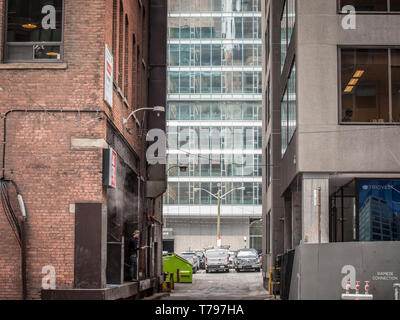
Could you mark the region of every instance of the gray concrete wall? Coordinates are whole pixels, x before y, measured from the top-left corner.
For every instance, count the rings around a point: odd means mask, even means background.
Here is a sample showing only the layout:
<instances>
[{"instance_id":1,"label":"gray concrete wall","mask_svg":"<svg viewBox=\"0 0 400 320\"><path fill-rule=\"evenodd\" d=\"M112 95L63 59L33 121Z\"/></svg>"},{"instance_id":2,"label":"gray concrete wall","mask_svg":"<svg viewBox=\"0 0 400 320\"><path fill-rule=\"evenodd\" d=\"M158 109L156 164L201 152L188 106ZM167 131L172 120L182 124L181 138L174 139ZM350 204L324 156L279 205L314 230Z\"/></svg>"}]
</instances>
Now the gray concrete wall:
<instances>
[{"instance_id":1,"label":"gray concrete wall","mask_svg":"<svg viewBox=\"0 0 400 320\"><path fill-rule=\"evenodd\" d=\"M301 217L302 213L301 204L301 192L296 191L292 191L292 215L291 219L292 225L292 244L291 248L295 248L299 245L302 238L302 221Z\"/></svg>"},{"instance_id":2,"label":"gray concrete wall","mask_svg":"<svg viewBox=\"0 0 400 320\"><path fill-rule=\"evenodd\" d=\"M400 242L369 242L367 243L355 242L350 243L308 244L300 245L296 250L291 281L290 296L290 300L341 300L341 294L345 292L345 284L348 278L351 280L353 289L355 289L355 281L361 281L361 293L364 293L364 281L371 281L370 285L371 287L370 293L374 296L374 300L393 300L394 296L393 283L400 282Z\"/></svg>"},{"instance_id":3,"label":"gray concrete wall","mask_svg":"<svg viewBox=\"0 0 400 320\"><path fill-rule=\"evenodd\" d=\"M175 252L179 253L183 251L202 249L210 247L216 246L217 224L217 219L201 219L167 218L167 224L168 228L173 228L173 231L175 243ZM249 218L244 217L237 219L221 219L221 227L222 245L230 245L232 250L236 250L244 248L245 244L249 247ZM246 244L244 240L245 236L247 239Z\"/></svg>"},{"instance_id":4,"label":"gray concrete wall","mask_svg":"<svg viewBox=\"0 0 400 320\"><path fill-rule=\"evenodd\" d=\"M271 117L269 125L266 124L266 111L264 107L263 114L263 164L266 164L266 157L265 152L269 140L271 141L272 157L272 162L270 166L272 178L272 183L267 191L265 180L266 182L265 168L263 171L263 222L264 234L267 235L266 224L266 215L271 209L270 230L270 253L266 255L266 239L263 240L263 273L264 277L268 277L268 271L274 264L276 255L283 251L284 247L283 241L284 225L282 218L284 218L284 202L281 197L280 182L282 172L279 163L281 159L281 139L280 135L275 133L280 131L280 108L281 104L280 85L280 29L280 18L278 12L280 12L283 6L283 0L272 0L263 2L262 12L265 17L266 12L271 12L270 17L270 32L272 38L270 44L270 55L268 59L265 56L265 50L263 50L263 61L267 61L267 64L264 63L263 70L263 104L265 107L267 84L268 76L271 84L270 99ZM263 20L263 38L266 31L266 19ZM265 39L263 39L264 45L265 45Z\"/></svg>"},{"instance_id":5,"label":"gray concrete wall","mask_svg":"<svg viewBox=\"0 0 400 320\"><path fill-rule=\"evenodd\" d=\"M329 242L329 175L306 174L303 176L302 189L302 238L305 243L325 243ZM314 194L314 190L318 189L320 187L320 211L320 221L319 218L319 206L315 206Z\"/></svg>"},{"instance_id":6,"label":"gray concrete wall","mask_svg":"<svg viewBox=\"0 0 400 320\"><path fill-rule=\"evenodd\" d=\"M397 145L397 140L400 133L400 128L395 127L385 128L377 126L350 126L338 125L339 119L338 46L344 45L357 46L361 45L372 46L376 45L385 46L400 45L400 39L398 32L400 25L400 20L397 15L357 15L357 28L353 30L344 30L340 24L344 16L337 14L336 1L326 0L309 0L305 1L297 1L297 47L296 54L297 76L298 114L298 126L296 134L298 138L298 152L297 159L299 172L397 172L400 167L400 151L392 146ZM282 188L289 186L290 179L282 182Z\"/></svg>"}]
</instances>

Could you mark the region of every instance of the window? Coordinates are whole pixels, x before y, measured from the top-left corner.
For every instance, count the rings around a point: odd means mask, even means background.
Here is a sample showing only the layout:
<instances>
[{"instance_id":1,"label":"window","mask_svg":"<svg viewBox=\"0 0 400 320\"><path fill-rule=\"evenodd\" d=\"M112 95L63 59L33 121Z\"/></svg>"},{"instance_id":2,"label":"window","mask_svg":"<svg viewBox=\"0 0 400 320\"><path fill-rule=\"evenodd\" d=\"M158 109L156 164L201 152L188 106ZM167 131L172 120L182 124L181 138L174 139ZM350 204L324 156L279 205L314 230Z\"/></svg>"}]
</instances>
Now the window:
<instances>
[{"instance_id":1,"label":"window","mask_svg":"<svg viewBox=\"0 0 400 320\"><path fill-rule=\"evenodd\" d=\"M63 30L63 0L55 0L50 4L43 4L43 2L26 0L7 0L7 7L6 28L4 60L7 62L21 61L19 62L53 62L62 60Z\"/></svg>"},{"instance_id":2,"label":"window","mask_svg":"<svg viewBox=\"0 0 400 320\"><path fill-rule=\"evenodd\" d=\"M114 60L114 64L113 68L114 74L114 82L116 78L115 76L116 72L116 68L115 66L116 62L116 58L117 40L117 9L118 3L117 5L117 0L113 0L113 22L112 45L112 52Z\"/></svg>"},{"instance_id":3,"label":"window","mask_svg":"<svg viewBox=\"0 0 400 320\"><path fill-rule=\"evenodd\" d=\"M272 161L271 138L268 142L266 152L266 172L267 190L270 186L272 181L271 169L272 169Z\"/></svg>"},{"instance_id":4,"label":"window","mask_svg":"<svg viewBox=\"0 0 400 320\"><path fill-rule=\"evenodd\" d=\"M261 39L261 18L255 14L247 14L243 16L228 17L196 17L196 19L185 17L169 17L168 28L169 39L226 39L230 40L239 39Z\"/></svg>"},{"instance_id":5,"label":"window","mask_svg":"<svg viewBox=\"0 0 400 320\"><path fill-rule=\"evenodd\" d=\"M295 7L295 0L288 0L288 7L287 11L288 19L287 17L288 27L288 45L290 44L294 28L296 18Z\"/></svg>"},{"instance_id":6,"label":"window","mask_svg":"<svg viewBox=\"0 0 400 320\"><path fill-rule=\"evenodd\" d=\"M287 6L287 1L285 1L285 3L281 19L281 73L283 70L285 61L287 53Z\"/></svg>"},{"instance_id":7,"label":"window","mask_svg":"<svg viewBox=\"0 0 400 320\"><path fill-rule=\"evenodd\" d=\"M133 111L135 108L135 95L136 91L135 88L137 80L136 78L135 80L136 74L136 63L135 59L137 59L136 55L136 37L134 33L132 36L132 53L131 58L132 78L132 84L131 88L132 92L131 97L131 107Z\"/></svg>"},{"instance_id":8,"label":"window","mask_svg":"<svg viewBox=\"0 0 400 320\"><path fill-rule=\"evenodd\" d=\"M268 16L266 31L265 36L265 47L266 59L265 64L267 68L270 56L270 45L271 41L270 36L271 38L270 29L270 17Z\"/></svg>"},{"instance_id":9,"label":"window","mask_svg":"<svg viewBox=\"0 0 400 320\"><path fill-rule=\"evenodd\" d=\"M296 94L296 67L294 62L289 78L288 83L288 143L290 142L293 136L297 126L296 109L296 104L297 99Z\"/></svg>"},{"instance_id":10,"label":"window","mask_svg":"<svg viewBox=\"0 0 400 320\"><path fill-rule=\"evenodd\" d=\"M266 128L268 128L271 117L271 96L270 91L271 93L271 88L270 77L268 77L266 95L266 99L265 97L266 105Z\"/></svg>"},{"instance_id":11,"label":"window","mask_svg":"<svg viewBox=\"0 0 400 320\"><path fill-rule=\"evenodd\" d=\"M281 152L282 156L284 155L287 149L288 143L288 130L287 118L288 114L287 105L288 96L287 92L287 88L286 87L285 92L283 98L281 102Z\"/></svg>"},{"instance_id":12,"label":"window","mask_svg":"<svg viewBox=\"0 0 400 320\"><path fill-rule=\"evenodd\" d=\"M250 219L249 228L249 241L250 239L249 247L254 249L258 251L258 252L262 251L262 220L258 219Z\"/></svg>"},{"instance_id":13,"label":"window","mask_svg":"<svg viewBox=\"0 0 400 320\"><path fill-rule=\"evenodd\" d=\"M270 225L271 210L267 213L266 218L266 254L270 254L271 252L271 223Z\"/></svg>"},{"instance_id":14,"label":"window","mask_svg":"<svg viewBox=\"0 0 400 320\"><path fill-rule=\"evenodd\" d=\"M340 3L340 9L348 5L355 7L356 11L361 11L370 12L368 11L377 12L400 11L400 0L341 0Z\"/></svg>"},{"instance_id":15,"label":"window","mask_svg":"<svg viewBox=\"0 0 400 320\"><path fill-rule=\"evenodd\" d=\"M357 222L359 241L400 241L400 227L399 200L400 196L399 192L400 180L368 180L360 179L357 184L358 186L358 220Z\"/></svg>"},{"instance_id":16,"label":"window","mask_svg":"<svg viewBox=\"0 0 400 320\"><path fill-rule=\"evenodd\" d=\"M209 191L215 195L218 191L218 183L212 182L170 182L168 187L166 204L175 205L183 204L198 205L217 205L217 199L213 197L208 193L202 190L200 191L194 191L193 188L201 188ZM221 189L223 194L232 189L244 187L247 190L234 190L222 199L222 204L233 205L243 204L256 205L261 205L261 185L258 183L239 183L225 182L220 184ZM261 224L255 225L256 229L254 235L261 238ZM177 161L170 156L168 158L169 163L168 164L171 168L174 166L172 162ZM171 176L176 176L176 172L180 170L171 169ZM201 161L204 165L208 160L203 157ZM196 161L195 165L197 169L198 164ZM178 159L179 164L183 162ZM192 166L192 161L189 162Z\"/></svg>"},{"instance_id":17,"label":"window","mask_svg":"<svg viewBox=\"0 0 400 320\"><path fill-rule=\"evenodd\" d=\"M291 70L283 98L281 102L281 134L282 152L282 156L284 155L297 127L296 103L296 67L294 62Z\"/></svg>"},{"instance_id":18,"label":"window","mask_svg":"<svg viewBox=\"0 0 400 320\"><path fill-rule=\"evenodd\" d=\"M290 44L295 24L296 19L295 6L295 0L286 0L285 3L281 18L281 73L283 70L286 58L288 48Z\"/></svg>"},{"instance_id":19,"label":"window","mask_svg":"<svg viewBox=\"0 0 400 320\"><path fill-rule=\"evenodd\" d=\"M126 14L125 19L125 24L124 43L124 96L127 97L128 93L128 55L129 45L128 41L129 29L129 24L128 17Z\"/></svg>"},{"instance_id":20,"label":"window","mask_svg":"<svg viewBox=\"0 0 400 320\"><path fill-rule=\"evenodd\" d=\"M341 123L370 123L374 124L385 123L400 123L400 49L353 48L341 48L341 62Z\"/></svg>"},{"instance_id":21,"label":"window","mask_svg":"<svg viewBox=\"0 0 400 320\"><path fill-rule=\"evenodd\" d=\"M392 101L392 122L400 122L400 49L391 49L391 69Z\"/></svg>"},{"instance_id":22,"label":"window","mask_svg":"<svg viewBox=\"0 0 400 320\"><path fill-rule=\"evenodd\" d=\"M121 87L122 85L122 75L123 71L122 68L123 63L122 59L123 53L123 27L124 23L123 18L123 8L122 1L120 1L119 14L119 41L118 48L119 46L118 59L118 86Z\"/></svg>"}]
</instances>

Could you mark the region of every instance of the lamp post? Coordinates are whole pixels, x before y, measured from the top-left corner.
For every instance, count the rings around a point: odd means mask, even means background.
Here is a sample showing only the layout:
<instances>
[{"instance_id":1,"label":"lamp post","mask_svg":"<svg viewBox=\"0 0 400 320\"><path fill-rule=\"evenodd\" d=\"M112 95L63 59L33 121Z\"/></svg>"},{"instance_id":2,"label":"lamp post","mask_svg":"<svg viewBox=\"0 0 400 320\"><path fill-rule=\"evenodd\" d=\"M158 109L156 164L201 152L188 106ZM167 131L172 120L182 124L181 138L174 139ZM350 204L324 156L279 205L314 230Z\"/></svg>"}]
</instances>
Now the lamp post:
<instances>
[{"instance_id":1,"label":"lamp post","mask_svg":"<svg viewBox=\"0 0 400 320\"><path fill-rule=\"evenodd\" d=\"M217 247L221 247L222 242L220 226L221 226L221 213L220 209L221 205L221 199L223 199L229 194L236 190L242 190L246 189L244 187L234 188L222 195L221 184L218 184L218 193L214 194L207 190L203 188L193 188L193 191L203 191L209 194L218 200L218 208L217 229Z\"/></svg>"},{"instance_id":2,"label":"lamp post","mask_svg":"<svg viewBox=\"0 0 400 320\"><path fill-rule=\"evenodd\" d=\"M151 110L155 112L157 112L157 116L161 116L160 115L161 112L165 112L165 108L162 106L156 106L154 107L150 107L142 108L132 111L127 118L123 118L123 124L126 125L130 117L134 117L136 122L138 122L138 121L135 116L135 113L141 111L147 110Z\"/></svg>"},{"instance_id":3,"label":"lamp post","mask_svg":"<svg viewBox=\"0 0 400 320\"><path fill-rule=\"evenodd\" d=\"M169 169L167 170L167 174L168 174L170 170L175 168L179 168L181 172L186 172L188 168L188 166L182 165L176 165L169 167Z\"/></svg>"}]
</instances>

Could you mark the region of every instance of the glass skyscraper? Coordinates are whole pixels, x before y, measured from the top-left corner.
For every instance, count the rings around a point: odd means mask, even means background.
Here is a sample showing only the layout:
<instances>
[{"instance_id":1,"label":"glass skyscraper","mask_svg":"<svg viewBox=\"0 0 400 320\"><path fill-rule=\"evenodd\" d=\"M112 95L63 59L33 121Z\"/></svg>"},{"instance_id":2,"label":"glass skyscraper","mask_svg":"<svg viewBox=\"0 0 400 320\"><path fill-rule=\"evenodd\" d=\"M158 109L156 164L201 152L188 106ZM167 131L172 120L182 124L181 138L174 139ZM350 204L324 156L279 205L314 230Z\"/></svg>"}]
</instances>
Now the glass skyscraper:
<instances>
[{"instance_id":1,"label":"glass skyscraper","mask_svg":"<svg viewBox=\"0 0 400 320\"><path fill-rule=\"evenodd\" d=\"M254 247L261 250L262 233L259 220L261 216L262 172L261 130L262 124L262 53L261 30L261 0L169 0L168 45L168 102L167 111L168 143L168 191L164 199L165 229L173 240L175 252L200 249L216 246L217 200L204 190L217 194L219 186L223 194L234 188L245 188L228 194L221 202L221 222L222 244L229 246L234 250L245 247ZM186 171L179 170L177 166L188 166Z\"/></svg>"}]
</instances>

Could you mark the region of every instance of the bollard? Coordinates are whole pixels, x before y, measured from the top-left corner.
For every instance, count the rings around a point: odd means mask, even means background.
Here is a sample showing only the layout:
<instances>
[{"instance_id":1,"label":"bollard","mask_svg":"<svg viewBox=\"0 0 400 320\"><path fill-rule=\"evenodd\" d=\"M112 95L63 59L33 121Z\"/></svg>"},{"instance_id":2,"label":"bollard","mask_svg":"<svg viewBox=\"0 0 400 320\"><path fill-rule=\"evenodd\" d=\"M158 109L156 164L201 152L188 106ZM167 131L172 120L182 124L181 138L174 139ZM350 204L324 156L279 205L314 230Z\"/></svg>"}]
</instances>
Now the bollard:
<instances>
[{"instance_id":1,"label":"bollard","mask_svg":"<svg viewBox=\"0 0 400 320\"><path fill-rule=\"evenodd\" d=\"M162 292L170 292L170 290L169 286L167 282L163 282L162 285Z\"/></svg>"},{"instance_id":2,"label":"bollard","mask_svg":"<svg viewBox=\"0 0 400 320\"><path fill-rule=\"evenodd\" d=\"M170 273L170 286L171 290L174 290L174 273Z\"/></svg>"},{"instance_id":3,"label":"bollard","mask_svg":"<svg viewBox=\"0 0 400 320\"><path fill-rule=\"evenodd\" d=\"M269 280L268 289L269 295L272 295L271 290L272 292L272 271L270 268L269 273Z\"/></svg>"},{"instance_id":4,"label":"bollard","mask_svg":"<svg viewBox=\"0 0 400 320\"><path fill-rule=\"evenodd\" d=\"M360 281L356 281L356 295L359 295L360 294L360 290L361 286L360 285Z\"/></svg>"},{"instance_id":5,"label":"bollard","mask_svg":"<svg viewBox=\"0 0 400 320\"><path fill-rule=\"evenodd\" d=\"M360 285L360 281L356 281L356 290L355 294L350 293L351 288L351 284L349 279L346 285L346 293L342 294L341 296L342 300L373 300L373 295L369 294L370 288L370 284L369 286L370 281L365 281L365 292L364 294L360 294L360 290L361 286Z\"/></svg>"},{"instance_id":6,"label":"bollard","mask_svg":"<svg viewBox=\"0 0 400 320\"><path fill-rule=\"evenodd\" d=\"M351 286L351 281L349 280L347 280L346 289L346 294L350 294Z\"/></svg>"},{"instance_id":7,"label":"bollard","mask_svg":"<svg viewBox=\"0 0 400 320\"><path fill-rule=\"evenodd\" d=\"M365 288L364 286L365 292L365 294L368 295L369 293L370 287L369 283L371 282L369 281L364 281L365 283Z\"/></svg>"},{"instance_id":8,"label":"bollard","mask_svg":"<svg viewBox=\"0 0 400 320\"><path fill-rule=\"evenodd\" d=\"M399 301L400 299L400 283L394 283L393 285L395 292L394 296L395 300Z\"/></svg>"}]
</instances>

